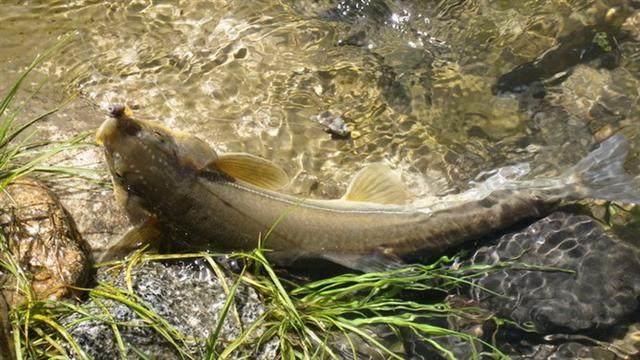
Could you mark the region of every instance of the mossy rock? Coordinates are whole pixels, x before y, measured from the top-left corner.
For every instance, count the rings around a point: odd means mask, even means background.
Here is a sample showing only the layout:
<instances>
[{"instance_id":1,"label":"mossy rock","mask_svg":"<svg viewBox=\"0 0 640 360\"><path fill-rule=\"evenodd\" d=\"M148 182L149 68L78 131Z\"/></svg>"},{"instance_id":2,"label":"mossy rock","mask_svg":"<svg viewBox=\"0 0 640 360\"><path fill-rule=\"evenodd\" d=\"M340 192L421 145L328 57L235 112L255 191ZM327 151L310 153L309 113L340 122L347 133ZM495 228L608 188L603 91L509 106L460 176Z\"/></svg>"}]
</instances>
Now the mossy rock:
<instances>
[{"instance_id":1,"label":"mossy rock","mask_svg":"<svg viewBox=\"0 0 640 360\"><path fill-rule=\"evenodd\" d=\"M20 266L27 276L36 299L46 299L55 300L74 295L74 287L83 286L89 278L90 264L87 248L76 228L74 221L52 192L40 182L29 178L22 178L8 185L0 195L0 226L5 235L8 251L2 254L2 258L12 257ZM24 295L16 291L16 278L4 273L2 293L10 309L14 308L25 301Z\"/></svg>"}]
</instances>

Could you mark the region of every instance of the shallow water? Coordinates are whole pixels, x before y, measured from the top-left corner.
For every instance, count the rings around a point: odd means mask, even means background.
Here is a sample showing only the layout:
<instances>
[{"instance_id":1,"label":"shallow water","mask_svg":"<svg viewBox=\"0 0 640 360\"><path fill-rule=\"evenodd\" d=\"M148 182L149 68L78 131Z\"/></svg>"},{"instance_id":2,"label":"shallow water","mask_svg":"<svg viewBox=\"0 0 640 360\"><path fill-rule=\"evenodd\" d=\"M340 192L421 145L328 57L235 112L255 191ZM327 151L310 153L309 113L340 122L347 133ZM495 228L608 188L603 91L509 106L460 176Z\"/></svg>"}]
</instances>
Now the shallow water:
<instances>
[{"instance_id":1,"label":"shallow water","mask_svg":"<svg viewBox=\"0 0 640 360\"><path fill-rule=\"evenodd\" d=\"M461 191L495 168L529 161L533 175L553 174L571 165L611 133L621 132L631 139L634 148L626 167L632 174L640 174L640 18L637 0L505 1L471 0L412 1L406 0L266 0L100 1L94 0L4 1L0 15L0 90L6 87L34 56L65 34L74 33L72 40L40 69L49 82L33 104L41 108L51 107L70 94L81 94L68 111L44 127L52 134L97 128L110 104L129 103L141 117L159 120L172 127L196 133L220 151L246 151L275 161L295 179L286 192L317 197L339 197L354 173L367 163L382 161L401 171L415 197ZM607 66L605 57L563 68L566 76L520 92L496 94L493 89L502 75L572 37L577 39L586 29L598 27L612 7L624 26L612 35L619 46L616 66ZM327 133L326 123L341 119L351 133L346 139ZM637 227L624 230L631 238L637 238Z\"/></svg>"},{"instance_id":2,"label":"shallow water","mask_svg":"<svg viewBox=\"0 0 640 360\"><path fill-rule=\"evenodd\" d=\"M80 91L82 96L105 108L110 104L126 102L135 106L138 114L198 134L221 151L247 151L276 161L295 179L289 192L317 196L338 196L354 172L369 162L384 161L401 170L415 195L438 194L461 189L482 172L518 162L531 161L535 173L553 172L576 161L595 142L594 135L606 125L615 131L621 129L637 143L639 111L640 45L636 40L621 43L621 65L609 71L589 64L578 65L566 81L547 87L547 97L538 100L529 94L494 95L491 90L500 75L539 55L564 36L600 21L608 9L625 1L530 1L516 2L462 1L275 1L150 1L110 2L82 1L5 1L0 15L1 77L3 84L29 59L63 33L77 31L75 39L47 63L46 72L66 92ZM351 132L351 139L333 139L322 123L341 118ZM637 172L637 163L632 161L631 170Z\"/></svg>"}]
</instances>

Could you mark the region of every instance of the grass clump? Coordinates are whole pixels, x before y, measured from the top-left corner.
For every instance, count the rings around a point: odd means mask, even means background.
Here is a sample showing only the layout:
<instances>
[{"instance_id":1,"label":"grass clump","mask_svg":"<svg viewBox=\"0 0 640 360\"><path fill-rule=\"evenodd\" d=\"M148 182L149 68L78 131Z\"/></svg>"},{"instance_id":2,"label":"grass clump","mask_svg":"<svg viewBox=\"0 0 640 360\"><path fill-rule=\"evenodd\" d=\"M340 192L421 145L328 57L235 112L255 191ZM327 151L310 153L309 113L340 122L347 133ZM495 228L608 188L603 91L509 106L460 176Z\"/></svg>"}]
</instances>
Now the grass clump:
<instances>
[{"instance_id":1,"label":"grass clump","mask_svg":"<svg viewBox=\"0 0 640 360\"><path fill-rule=\"evenodd\" d=\"M375 273L341 275L301 285L286 283L280 280L269 264L262 251L258 250L239 256L249 258L258 267L259 275L246 280L263 294L268 310L263 318L265 330L258 342L263 342L274 337L278 339L283 359L325 358L340 359L347 357L358 358L362 355L356 343L362 344L370 352L391 359L404 359L396 348L398 337L393 335L390 341L383 341L375 336L373 332L384 332L397 335L402 332L413 340L427 343L447 358L453 359L454 355L437 340L442 337L455 337L473 343L486 345L495 357L504 357L499 350L475 337L446 328L441 324L446 317L484 317L488 315L476 308L455 308L446 301L426 303L404 299L401 295L408 292L419 293L432 292L449 293L462 284L469 283L468 277L479 275L478 270L472 275L467 274L471 269L454 269L449 266L453 260L445 257L430 265L413 265L398 269ZM248 329L238 340L219 353L220 358L226 358L254 329ZM475 351L474 358L479 358L481 354Z\"/></svg>"},{"instance_id":2,"label":"grass clump","mask_svg":"<svg viewBox=\"0 0 640 360\"><path fill-rule=\"evenodd\" d=\"M67 312L78 310L65 303L38 300L31 286L31 274L23 270L19 260L10 251L8 240L0 229L0 279L2 283L0 302L0 350L10 358L24 359L51 358L67 358L65 347L55 339L57 335L68 342L79 355L82 351L56 319ZM4 96L0 99L0 191L4 191L10 184L21 177L35 172L67 176L77 174L74 169L49 166L44 163L63 151L84 146L87 134L82 134L63 141L37 140L34 126L63 108L72 98L32 117L25 116L25 112L31 101L39 92L46 82L46 78L37 84L34 90L21 100L22 88L32 72L45 60L56 52L70 40L71 36L66 36L34 59L8 88ZM20 304L7 304L5 296L12 293L21 299ZM6 281L10 277L16 280Z\"/></svg>"},{"instance_id":3,"label":"grass clump","mask_svg":"<svg viewBox=\"0 0 640 360\"><path fill-rule=\"evenodd\" d=\"M221 280L233 276L232 282L220 281L227 296L217 324L211 324L210 337L196 346L205 349L204 359L221 359L236 358L242 354L256 352L267 343L277 342L279 356L284 359L325 359L364 358L370 354L391 359L403 359L400 333L414 341L427 343L447 358L454 359L454 355L440 340L452 337L468 342L473 350L473 358L489 355L495 358L506 358L497 348L471 335L449 329L445 325L447 317L473 318L483 322L491 317L480 309L470 307L454 307L447 300L425 303L406 299L401 294L432 292L446 294L463 284L470 284L470 279L494 268L479 266L463 268L452 266L455 260L445 257L430 265L417 265L378 273L346 274L304 284L298 284L281 278L267 260L261 249L250 252L233 254L232 257L246 264L241 273L233 275L221 269L214 259L219 255L207 253L152 255L138 253L126 261L110 263L113 267L105 271L122 270L126 289L118 289L106 284L87 290L92 298L108 298L125 304L174 347L179 357L188 359L194 356L188 347L197 339L187 339L140 301L137 305L129 302L137 297L132 289L134 269L145 262L196 259L204 259ZM250 286L257 291L266 310L234 340L226 343L219 338L225 319L237 315L234 298L240 285ZM119 338L125 324L119 324L113 329L115 338ZM482 353L482 347L489 349L489 353ZM386 334L383 338L377 337L378 332ZM109 317L100 319L109 323ZM127 353L122 344L121 353ZM145 311L136 308L145 307Z\"/></svg>"},{"instance_id":4,"label":"grass clump","mask_svg":"<svg viewBox=\"0 0 640 360\"><path fill-rule=\"evenodd\" d=\"M46 81L46 79L39 83L31 94L19 104L15 104L20 89L32 71L52 54L59 50L70 38L66 37L34 59L14 82L0 102L0 190L4 189L7 185L18 178L34 171L55 172L74 175L74 171L69 168L58 168L51 166L41 165L47 160L63 151L83 145L83 141L88 134L82 134L67 140L59 142L47 141L38 141L34 139L36 132L32 127L65 106L72 98L33 117L24 119L21 116L31 100L40 90Z\"/></svg>"}]
</instances>

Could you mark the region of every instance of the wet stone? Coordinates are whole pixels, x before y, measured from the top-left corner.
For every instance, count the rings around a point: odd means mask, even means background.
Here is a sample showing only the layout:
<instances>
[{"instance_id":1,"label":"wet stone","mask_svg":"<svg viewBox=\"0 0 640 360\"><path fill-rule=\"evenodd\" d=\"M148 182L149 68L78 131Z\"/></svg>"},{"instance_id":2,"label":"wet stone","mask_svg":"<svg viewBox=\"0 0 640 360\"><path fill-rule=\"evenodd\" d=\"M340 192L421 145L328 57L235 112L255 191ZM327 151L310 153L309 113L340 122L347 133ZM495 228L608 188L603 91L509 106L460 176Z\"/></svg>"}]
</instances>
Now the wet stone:
<instances>
[{"instance_id":1,"label":"wet stone","mask_svg":"<svg viewBox=\"0 0 640 360\"><path fill-rule=\"evenodd\" d=\"M348 139L351 135L351 131L341 116L334 116L329 112L324 112L315 118L325 129L325 131L331 135L333 139Z\"/></svg>"},{"instance_id":2,"label":"wet stone","mask_svg":"<svg viewBox=\"0 0 640 360\"><path fill-rule=\"evenodd\" d=\"M511 319L522 325L530 323L541 333L564 332L599 329L625 321L638 309L638 298L640 294L640 251L610 235L594 220L586 216L555 213L517 233L505 235L494 244L479 249L469 261L474 264L495 264L503 262L548 268L547 270L525 269L521 266L508 266L501 270L490 272L474 281L479 286L470 290L471 296L483 307L494 312L500 317ZM480 290L480 286L505 296L501 297ZM563 270L548 270L549 266Z\"/></svg>"},{"instance_id":3,"label":"wet stone","mask_svg":"<svg viewBox=\"0 0 640 360\"><path fill-rule=\"evenodd\" d=\"M72 294L71 286L79 287L84 286L89 277L90 264L87 247L76 229L74 221L52 192L41 183L33 179L23 178L13 182L7 186L0 196L0 225L6 237L10 254L31 277L31 285L37 298L57 300ZM25 301L11 284L16 280L4 273L5 281L2 294L11 308Z\"/></svg>"},{"instance_id":4,"label":"wet stone","mask_svg":"<svg viewBox=\"0 0 640 360\"><path fill-rule=\"evenodd\" d=\"M188 262L148 262L134 267L131 278L133 291L139 299L139 302L165 320L186 339L184 348L192 358L202 358L205 352L206 340L218 324L219 316L227 298L226 293L218 277L204 261L196 260ZM102 298L97 302L95 298L82 305L84 309L91 314L103 317L106 309L114 320L122 324L118 328L125 346L127 358L137 358L136 351L144 353L148 358L159 359L179 359L180 355L170 343L151 327L129 307L120 302ZM218 343L223 348L234 340L266 310L260 301L256 292L250 287L240 284L218 338ZM118 345L110 324L93 319L83 321L71 327L69 331L78 344L88 355L96 360L116 358L118 351ZM277 343L267 342L256 352L254 348L237 350L231 358L273 359L278 348ZM99 271L97 280L109 283L126 292L127 287L123 270L114 275L106 271ZM82 318L81 314L75 314L62 321L67 324ZM233 279L227 276L226 280L229 290L233 285ZM260 336L262 332L258 329L251 336Z\"/></svg>"},{"instance_id":5,"label":"wet stone","mask_svg":"<svg viewBox=\"0 0 640 360\"><path fill-rule=\"evenodd\" d=\"M501 348L512 360L571 360L576 359L611 360L622 359L625 357L620 357L616 352L597 346L574 341L538 344L520 344L515 348L507 347Z\"/></svg>"},{"instance_id":6,"label":"wet stone","mask_svg":"<svg viewBox=\"0 0 640 360\"><path fill-rule=\"evenodd\" d=\"M448 315L445 326L449 329L479 337L487 344L492 344L510 359L519 360L569 360L576 359L611 360L636 359L638 352L638 329L636 325L629 327L622 325L607 329L605 336L605 341L582 335L555 334L546 336L517 329L508 325L497 327L494 321L483 317L468 319ZM463 341L454 336L443 336L437 338L439 344L450 351L456 359L472 359L474 355L491 350L478 341L472 342ZM409 344L408 349L409 358L413 360L423 360L446 359L446 357L429 343L417 341ZM494 359L494 355L480 356L480 359Z\"/></svg>"}]
</instances>

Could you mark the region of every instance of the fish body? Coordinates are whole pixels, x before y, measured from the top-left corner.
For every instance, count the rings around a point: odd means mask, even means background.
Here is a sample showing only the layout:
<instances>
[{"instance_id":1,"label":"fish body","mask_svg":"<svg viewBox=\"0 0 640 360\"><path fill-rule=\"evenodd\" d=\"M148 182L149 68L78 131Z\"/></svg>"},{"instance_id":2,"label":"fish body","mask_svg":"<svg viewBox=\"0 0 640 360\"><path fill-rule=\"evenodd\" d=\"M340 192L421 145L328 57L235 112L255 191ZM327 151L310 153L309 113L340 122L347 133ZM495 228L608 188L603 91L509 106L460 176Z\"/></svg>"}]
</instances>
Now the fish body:
<instances>
[{"instance_id":1,"label":"fish body","mask_svg":"<svg viewBox=\"0 0 640 360\"><path fill-rule=\"evenodd\" d=\"M186 203L192 204L180 212L187 221L180 224L181 228L191 231L190 235L207 234L202 240L207 244L217 244L227 249L250 249L258 247L258 235L269 235L262 245L270 250L270 256L283 264L301 258L324 258L349 267L362 257L395 259L408 257L414 254L435 254L464 240L486 234L496 228L503 228L519 220L531 217L538 217L545 213L546 204L532 194L514 194L510 191L495 193L495 200L488 199L480 203L468 203L433 213L418 210L396 205L299 199L237 182L213 182L205 178L196 180L191 187L192 192L185 194ZM502 195L506 201L497 200ZM174 219L175 213L168 217Z\"/></svg>"},{"instance_id":2,"label":"fish body","mask_svg":"<svg viewBox=\"0 0 640 360\"><path fill-rule=\"evenodd\" d=\"M173 131L151 122L136 119L124 108L117 108L98 132L98 140L103 145L118 197L136 227L106 254L105 260L119 257L152 238L171 238L192 248L215 248L225 250L250 250L260 245L268 250L267 255L274 262L285 265L304 259L324 259L361 271L379 270L399 262L434 256L453 246L505 229L525 219L542 217L561 201L592 197L637 202L640 198L631 185L631 178L620 170L629 144L620 135L610 139L561 177L526 181L489 181L465 193L419 202L407 203L408 195L397 175L382 164L371 164L356 175L343 199L323 200L294 197L277 191L289 181L284 172L266 160L247 154L218 154L202 140L190 135Z\"/></svg>"}]
</instances>

